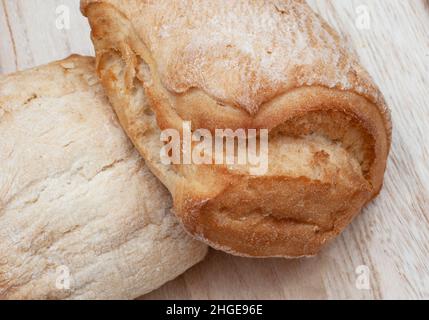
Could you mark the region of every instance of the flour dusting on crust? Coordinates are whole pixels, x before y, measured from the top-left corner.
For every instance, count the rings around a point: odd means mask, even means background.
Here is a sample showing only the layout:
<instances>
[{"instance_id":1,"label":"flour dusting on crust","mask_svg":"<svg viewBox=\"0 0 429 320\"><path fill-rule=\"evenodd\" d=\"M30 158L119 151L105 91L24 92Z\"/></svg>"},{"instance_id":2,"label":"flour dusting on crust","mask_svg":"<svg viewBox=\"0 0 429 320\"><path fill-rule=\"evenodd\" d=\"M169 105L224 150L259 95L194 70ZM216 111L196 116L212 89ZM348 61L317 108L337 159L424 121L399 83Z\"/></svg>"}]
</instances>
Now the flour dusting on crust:
<instances>
[{"instance_id":1,"label":"flour dusting on crust","mask_svg":"<svg viewBox=\"0 0 429 320\"><path fill-rule=\"evenodd\" d=\"M110 3L127 16L155 59L162 82L172 92L183 93L192 88L199 88L220 102L243 108L251 114L257 113L261 105L276 96L296 87L315 85L353 91L378 104L383 113L387 112L383 99L377 88L373 85L367 72L360 67L355 56L347 48L336 32L311 10L304 0L216 0L138 1L104 0L101 2ZM84 6L94 1L85 1Z\"/></svg>"}]
</instances>

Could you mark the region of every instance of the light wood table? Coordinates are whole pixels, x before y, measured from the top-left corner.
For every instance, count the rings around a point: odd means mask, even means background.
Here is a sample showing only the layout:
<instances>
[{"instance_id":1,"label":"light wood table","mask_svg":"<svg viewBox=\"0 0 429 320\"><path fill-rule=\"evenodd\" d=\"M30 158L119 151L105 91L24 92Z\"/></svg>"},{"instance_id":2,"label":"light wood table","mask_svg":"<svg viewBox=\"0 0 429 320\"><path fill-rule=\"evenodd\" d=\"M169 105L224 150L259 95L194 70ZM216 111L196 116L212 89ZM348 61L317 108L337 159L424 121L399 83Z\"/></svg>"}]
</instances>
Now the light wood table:
<instances>
[{"instance_id":1,"label":"light wood table","mask_svg":"<svg viewBox=\"0 0 429 320\"><path fill-rule=\"evenodd\" d=\"M271 259L257 260L238 258L213 250L204 262L194 267L182 276L143 298L250 299L286 299L403 298L429 298L429 76L429 2L425 0L312 0L311 5L336 28L340 30L357 52L362 61L380 86L392 110L394 129L393 145L384 188L378 199L367 207L342 236L315 258L296 260ZM80 14L78 0L0 0L0 73L8 73L67 57L70 53L93 54L87 22ZM70 9L70 29L60 30L56 27L56 20L64 8ZM365 288L355 284L365 274L369 274L369 287Z\"/></svg>"}]
</instances>

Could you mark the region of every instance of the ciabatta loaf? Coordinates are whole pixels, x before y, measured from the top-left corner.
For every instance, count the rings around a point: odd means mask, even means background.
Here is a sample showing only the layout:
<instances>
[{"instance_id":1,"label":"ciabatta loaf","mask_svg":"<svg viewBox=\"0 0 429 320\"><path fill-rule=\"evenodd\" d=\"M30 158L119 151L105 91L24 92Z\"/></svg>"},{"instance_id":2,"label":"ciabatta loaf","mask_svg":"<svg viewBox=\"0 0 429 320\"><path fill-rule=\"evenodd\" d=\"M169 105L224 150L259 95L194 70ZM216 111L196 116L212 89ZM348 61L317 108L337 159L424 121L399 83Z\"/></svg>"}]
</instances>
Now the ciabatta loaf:
<instances>
[{"instance_id":1,"label":"ciabatta loaf","mask_svg":"<svg viewBox=\"0 0 429 320\"><path fill-rule=\"evenodd\" d=\"M391 125L388 109L381 93L368 74L360 65L355 55L348 50L337 33L302 0L158 0L154 1L132 0L82 0L82 10L89 19L97 55L97 71L124 128L153 171L173 195L175 211L189 232L215 247L238 255L262 257L271 256L296 257L314 255L349 224L365 204L376 196L381 188L391 141ZM204 165L177 163L167 166L160 156L163 145L160 141L161 132L172 129L181 132L185 122L190 122L193 130L206 129L215 134L216 129L247 130L252 129L269 130L268 169L264 174L252 174L250 166L231 166L220 164Z\"/></svg>"},{"instance_id":2,"label":"ciabatta loaf","mask_svg":"<svg viewBox=\"0 0 429 320\"><path fill-rule=\"evenodd\" d=\"M94 58L74 56L68 59L30 70L0 77L0 299L128 299L138 297L153 290L182 273L203 258L206 253L206 246L187 235L170 210L171 202L170 195L151 173L119 125L94 71Z\"/></svg>"}]
</instances>

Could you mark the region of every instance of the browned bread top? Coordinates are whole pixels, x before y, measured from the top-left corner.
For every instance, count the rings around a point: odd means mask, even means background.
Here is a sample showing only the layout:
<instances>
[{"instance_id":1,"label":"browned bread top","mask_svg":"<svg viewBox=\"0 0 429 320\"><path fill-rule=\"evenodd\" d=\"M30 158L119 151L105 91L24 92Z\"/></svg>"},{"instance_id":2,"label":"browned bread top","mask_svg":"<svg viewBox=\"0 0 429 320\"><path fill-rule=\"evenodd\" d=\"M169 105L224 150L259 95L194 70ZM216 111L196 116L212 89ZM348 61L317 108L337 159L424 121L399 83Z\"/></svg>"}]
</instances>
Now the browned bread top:
<instances>
[{"instance_id":1,"label":"browned bread top","mask_svg":"<svg viewBox=\"0 0 429 320\"><path fill-rule=\"evenodd\" d=\"M371 80L369 75L359 64L354 54L349 51L335 31L314 13L305 1L297 0L263 0L241 1L219 0L215 1L199 0L160 0L152 1L130 0L83 0L82 5L83 13L91 3L100 2L112 5L123 14L132 24L138 36L150 52L162 83L169 91L178 94L183 94L197 88L219 103L218 112L224 112L225 105L239 108L254 116L270 101L294 88L305 86L319 86L355 92L373 102L386 118L386 129L390 131L388 110L380 92Z\"/></svg>"},{"instance_id":2,"label":"browned bread top","mask_svg":"<svg viewBox=\"0 0 429 320\"><path fill-rule=\"evenodd\" d=\"M312 11L304 1L213 1L209 0L143 1L100 0L82 2L82 10L88 17L97 54L97 71L122 125L152 170L173 195L175 210L189 232L217 248L240 255L259 256L292 256L313 255L345 228L367 202L374 198L380 191L391 141L391 124L388 110L378 89L358 62L354 54L348 51L337 33ZM161 130L173 128L181 131L184 121L192 121L192 129L243 128L269 129L269 164L267 173L259 177L249 174L248 167L217 165L165 165L160 162Z\"/></svg>"}]
</instances>

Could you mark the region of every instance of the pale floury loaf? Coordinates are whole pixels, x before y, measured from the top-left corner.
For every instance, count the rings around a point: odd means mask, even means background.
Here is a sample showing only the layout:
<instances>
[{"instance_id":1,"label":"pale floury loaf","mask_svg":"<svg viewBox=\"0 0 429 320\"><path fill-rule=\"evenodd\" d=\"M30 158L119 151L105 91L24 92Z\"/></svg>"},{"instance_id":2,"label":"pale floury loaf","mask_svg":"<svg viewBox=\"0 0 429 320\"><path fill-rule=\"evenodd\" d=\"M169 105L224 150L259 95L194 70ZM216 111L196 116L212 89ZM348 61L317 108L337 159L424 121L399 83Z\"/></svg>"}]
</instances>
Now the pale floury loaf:
<instances>
[{"instance_id":1,"label":"pale floury loaf","mask_svg":"<svg viewBox=\"0 0 429 320\"><path fill-rule=\"evenodd\" d=\"M155 289L177 276L202 259L206 253L206 246L190 238L170 211L171 203L170 195L151 173L120 127L94 71L95 59L86 57L73 56L67 59L34 69L0 77L0 299L128 299L138 297Z\"/></svg>"}]
</instances>

